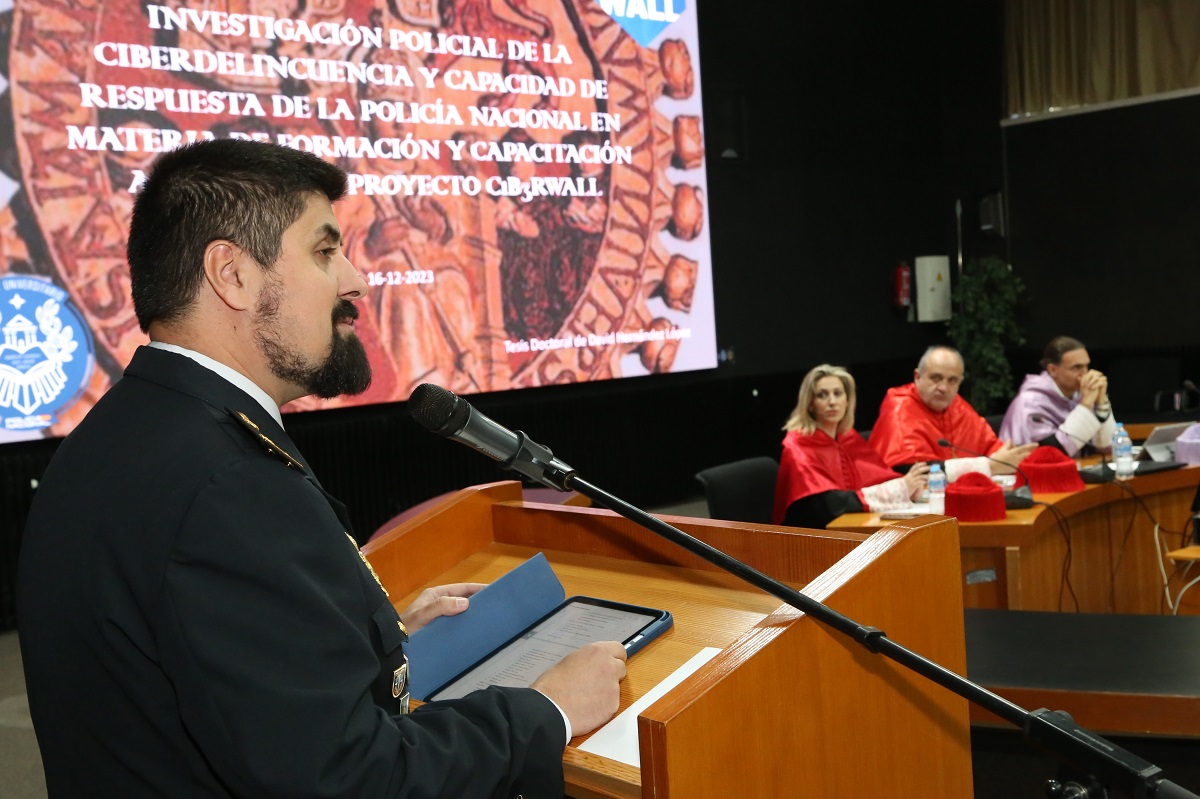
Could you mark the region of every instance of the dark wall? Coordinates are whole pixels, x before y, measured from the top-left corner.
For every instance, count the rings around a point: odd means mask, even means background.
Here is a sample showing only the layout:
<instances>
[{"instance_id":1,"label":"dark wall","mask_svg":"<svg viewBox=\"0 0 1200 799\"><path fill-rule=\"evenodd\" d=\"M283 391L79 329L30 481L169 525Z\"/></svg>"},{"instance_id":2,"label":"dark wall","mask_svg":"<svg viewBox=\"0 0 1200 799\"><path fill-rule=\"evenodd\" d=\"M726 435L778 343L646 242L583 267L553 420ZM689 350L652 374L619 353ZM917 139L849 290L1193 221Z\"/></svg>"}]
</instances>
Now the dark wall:
<instances>
[{"instance_id":1,"label":"dark wall","mask_svg":"<svg viewBox=\"0 0 1200 799\"><path fill-rule=\"evenodd\" d=\"M1004 135L1010 164L1008 193L1011 206L1011 258L1030 288L1029 331L1039 340L1064 330L1088 329L1087 343L1102 348L1151 348L1170 343L1197 344L1195 301L1200 295L1200 160L1200 96L1191 96L1007 127Z\"/></svg>"},{"instance_id":2,"label":"dark wall","mask_svg":"<svg viewBox=\"0 0 1200 799\"><path fill-rule=\"evenodd\" d=\"M772 7L770 26L738 4L705 2L699 6L708 144L715 291L720 346L735 353L729 373L740 374L805 369L817 362L875 361L907 356L923 347L931 334L927 326L907 323L889 304L893 268L901 258L948 252L954 200L946 201L941 104L941 22L934 3L887 4L779 4ZM720 158L731 141L724 134L730 108L745 113L745 141L731 143L743 158ZM741 109L730 98L743 98Z\"/></svg>"},{"instance_id":3,"label":"dark wall","mask_svg":"<svg viewBox=\"0 0 1200 799\"><path fill-rule=\"evenodd\" d=\"M1135 413L1152 411L1156 393L1179 388L1182 379L1200 380L1196 300L1200 295L1200 163L1200 97L1189 96L1005 127L1004 138L1008 162L1011 261L1030 289L1025 323L1033 343L1064 333L1083 339L1109 379L1117 406Z\"/></svg>"}]
</instances>

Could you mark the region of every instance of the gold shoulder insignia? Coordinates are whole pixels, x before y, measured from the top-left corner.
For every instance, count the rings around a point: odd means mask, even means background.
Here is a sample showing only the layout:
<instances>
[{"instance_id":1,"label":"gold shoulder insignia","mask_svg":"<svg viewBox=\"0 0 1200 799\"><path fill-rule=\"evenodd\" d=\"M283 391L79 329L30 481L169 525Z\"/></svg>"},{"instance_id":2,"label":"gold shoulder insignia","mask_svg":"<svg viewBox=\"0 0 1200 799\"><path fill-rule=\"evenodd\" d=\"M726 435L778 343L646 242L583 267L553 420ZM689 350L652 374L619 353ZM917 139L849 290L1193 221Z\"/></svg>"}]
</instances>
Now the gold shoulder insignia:
<instances>
[{"instance_id":1,"label":"gold shoulder insignia","mask_svg":"<svg viewBox=\"0 0 1200 799\"><path fill-rule=\"evenodd\" d=\"M266 450L280 458L290 467L305 472L305 467L301 462L283 449L268 437L262 433L258 425L254 422L243 412L226 409L236 419L263 445Z\"/></svg>"},{"instance_id":2,"label":"gold shoulder insignia","mask_svg":"<svg viewBox=\"0 0 1200 799\"><path fill-rule=\"evenodd\" d=\"M386 596L390 597L389 593L382 583L378 575L371 564L350 534L344 531L347 538L366 567ZM407 635L407 630L401 621L399 622L401 631Z\"/></svg>"}]
</instances>

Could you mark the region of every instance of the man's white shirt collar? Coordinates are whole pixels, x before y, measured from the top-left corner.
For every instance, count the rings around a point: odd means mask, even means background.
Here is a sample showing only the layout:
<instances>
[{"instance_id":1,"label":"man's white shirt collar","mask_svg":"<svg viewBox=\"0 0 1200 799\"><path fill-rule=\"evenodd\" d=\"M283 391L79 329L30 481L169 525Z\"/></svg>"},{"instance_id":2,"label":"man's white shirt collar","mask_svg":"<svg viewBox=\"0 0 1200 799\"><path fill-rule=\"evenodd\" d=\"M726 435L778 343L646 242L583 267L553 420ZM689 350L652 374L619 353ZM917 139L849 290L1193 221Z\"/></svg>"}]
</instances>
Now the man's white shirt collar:
<instances>
[{"instance_id":1,"label":"man's white shirt collar","mask_svg":"<svg viewBox=\"0 0 1200 799\"><path fill-rule=\"evenodd\" d=\"M246 376L226 365L200 353L179 346L151 340L149 346L154 348L171 352L184 356L215 373L253 397L276 421L282 428L283 424L279 407L270 396Z\"/></svg>"}]
</instances>

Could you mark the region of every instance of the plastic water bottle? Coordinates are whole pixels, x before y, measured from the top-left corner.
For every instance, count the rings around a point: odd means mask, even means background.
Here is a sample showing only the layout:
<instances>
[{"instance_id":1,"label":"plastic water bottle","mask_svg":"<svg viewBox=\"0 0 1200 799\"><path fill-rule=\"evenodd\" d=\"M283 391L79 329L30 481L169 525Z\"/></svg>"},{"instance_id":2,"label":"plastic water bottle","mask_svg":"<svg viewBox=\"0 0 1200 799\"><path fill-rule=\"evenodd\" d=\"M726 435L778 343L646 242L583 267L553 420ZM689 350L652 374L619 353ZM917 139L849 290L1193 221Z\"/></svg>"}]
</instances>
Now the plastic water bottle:
<instances>
[{"instance_id":1,"label":"plastic water bottle","mask_svg":"<svg viewBox=\"0 0 1200 799\"><path fill-rule=\"evenodd\" d=\"M931 464L928 476L929 513L938 514L945 514L946 475L939 463Z\"/></svg>"},{"instance_id":2,"label":"plastic water bottle","mask_svg":"<svg viewBox=\"0 0 1200 799\"><path fill-rule=\"evenodd\" d=\"M1113 468L1117 479L1122 480L1129 480L1134 473L1135 468L1133 463L1131 438L1121 423L1117 423L1112 439Z\"/></svg>"}]
</instances>

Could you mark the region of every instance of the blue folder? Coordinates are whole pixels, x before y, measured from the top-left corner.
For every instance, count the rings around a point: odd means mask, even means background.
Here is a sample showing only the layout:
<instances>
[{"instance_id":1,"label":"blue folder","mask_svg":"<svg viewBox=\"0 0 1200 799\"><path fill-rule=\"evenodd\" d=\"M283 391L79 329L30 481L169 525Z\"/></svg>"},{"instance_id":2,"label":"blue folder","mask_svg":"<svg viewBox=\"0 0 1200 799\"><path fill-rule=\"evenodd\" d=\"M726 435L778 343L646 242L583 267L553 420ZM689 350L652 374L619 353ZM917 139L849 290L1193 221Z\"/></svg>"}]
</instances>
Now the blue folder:
<instances>
[{"instance_id":1,"label":"blue folder","mask_svg":"<svg viewBox=\"0 0 1200 799\"><path fill-rule=\"evenodd\" d=\"M543 554L539 553L472 596L468 610L458 615L439 617L412 634L406 648L409 659L410 692L413 698L424 701L431 692L470 667L559 605L565 599L565 591Z\"/></svg>"}]
</instances>

